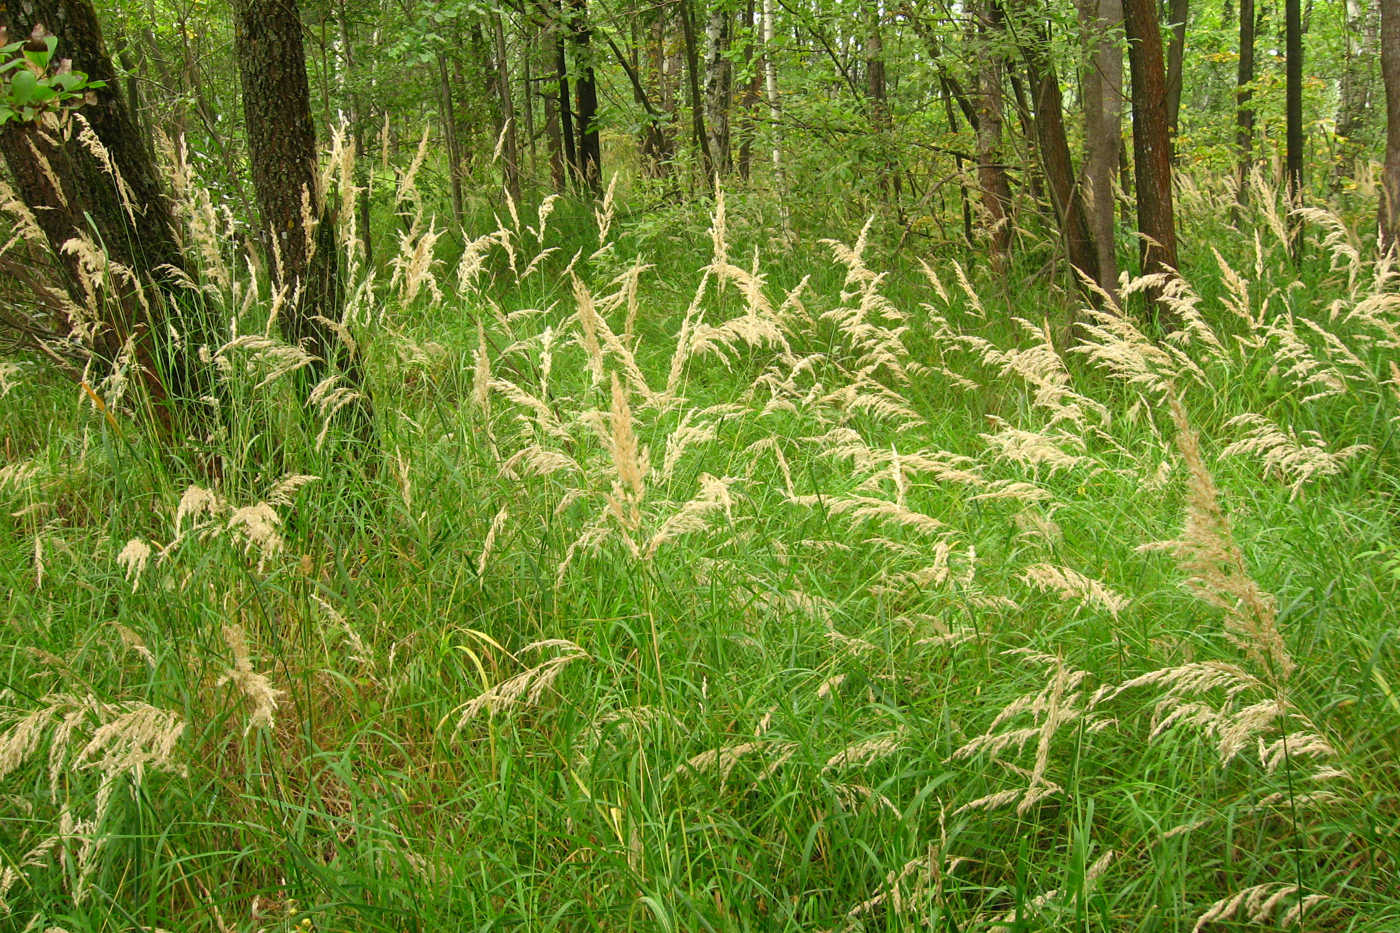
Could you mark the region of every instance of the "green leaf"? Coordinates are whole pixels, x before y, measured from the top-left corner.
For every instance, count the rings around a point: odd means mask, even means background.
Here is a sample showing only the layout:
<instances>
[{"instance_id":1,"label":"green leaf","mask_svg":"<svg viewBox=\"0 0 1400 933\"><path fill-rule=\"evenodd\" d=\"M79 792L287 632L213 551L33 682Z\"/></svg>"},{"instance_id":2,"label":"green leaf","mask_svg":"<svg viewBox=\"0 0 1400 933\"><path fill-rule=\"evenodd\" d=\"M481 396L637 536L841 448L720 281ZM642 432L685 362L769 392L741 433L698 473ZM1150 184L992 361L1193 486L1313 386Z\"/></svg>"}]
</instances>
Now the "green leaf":
<instances>
[{"instance_id":1,"label":"green leaf","mask_svg":"<svg viewBox=\"0 0 1400 933\"><path fill-rule=\"evenodd\" d=\"M59 74L50 79L50 83L65 93L72 93L86 86L86 78L81 72L69 72Z\"/></svg>"},{"instance_id":2,"label":"green leaf","mask_svg":"<svg viewBox=\"0 0 1400 933\"><path fill-rule=\"evenodd\" d=\"M23 106L34 100L39 84L37 77L30 70L22 70L15 74L10 83L11 91L10 95L11 101L14 105Z\"/></svg>"},{"instance_id":3,"label":"green leaf","mask_svg":"<svg viewBox=\"0 0 1400 933\"><path fill-rule=\"evenodd\" d=\"M41 71L46 70L51 59L52 53L51 49L43 51L24 51L24 58Z\"/></svg>"}]
</instances>

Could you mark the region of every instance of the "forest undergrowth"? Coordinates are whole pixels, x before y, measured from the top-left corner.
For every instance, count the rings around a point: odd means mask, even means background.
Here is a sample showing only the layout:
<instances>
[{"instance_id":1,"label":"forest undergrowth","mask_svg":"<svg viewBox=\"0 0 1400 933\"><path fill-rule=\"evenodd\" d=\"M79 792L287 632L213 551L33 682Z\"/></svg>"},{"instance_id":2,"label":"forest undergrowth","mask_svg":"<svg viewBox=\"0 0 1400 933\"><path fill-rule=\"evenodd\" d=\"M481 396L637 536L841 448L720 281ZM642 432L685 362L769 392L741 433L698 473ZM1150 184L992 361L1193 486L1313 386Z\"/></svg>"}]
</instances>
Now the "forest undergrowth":
<instances>
[{"instance_id":1,"label":"forest undergrowth","mask_svg":"<svg viewBox=\"0 0 1400 933\"><path fill-rule=\"evenodd\" d=\"M1234 223L1224 186L1181 185L1186 278L1166 284L1176 329L1158 334L1136 313L1142 279L1097 313L1028 267L1008 273L915 250L877 222L838 240L780 242L758 207L719 195L698 225L631 218L610 193L594 209L551 199L478 217L462 238L434 219L409 172L399 189L398 254L370 269L345 230L351 296L341 332L365 353L375 422L372 442L337 423L352 390L331 380L294 402L306 355L275 337L279 298L259 289L241 239L196 183L181 187L185 220L202 249L201 283L229 338L209 353L230 398L205 448L163 451L120 369L77 389L33 358L0 362L0 592L5 606L0 736L0 927L22 930L814 929L1387 930L1400 926L1400 644L1396 644L1400 271L1337 214L1307 211L1308 251L1295 266L1275 193L1262 185ZM349 160L332 160L350 197Z\"/></svg>"}]
</instances>

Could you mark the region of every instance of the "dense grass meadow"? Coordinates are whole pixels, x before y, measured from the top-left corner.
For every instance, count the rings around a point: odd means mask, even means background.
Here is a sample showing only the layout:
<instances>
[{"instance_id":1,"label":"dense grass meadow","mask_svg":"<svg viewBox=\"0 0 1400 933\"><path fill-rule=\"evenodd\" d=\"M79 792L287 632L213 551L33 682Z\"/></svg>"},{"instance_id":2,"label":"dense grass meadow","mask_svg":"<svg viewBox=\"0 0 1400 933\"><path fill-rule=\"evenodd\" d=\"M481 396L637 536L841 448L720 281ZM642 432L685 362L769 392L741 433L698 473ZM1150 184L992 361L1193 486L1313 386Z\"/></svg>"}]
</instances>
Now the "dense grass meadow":
<instances>
[{"instance_id":1,"label":"dense grass meadow","mask_svg":"<svg viewBox=\"0 0 1400 933\"><path fill-rule=\"evenodd\" d=\"M885 221L794 225L790 240L761 192L662 207L620 190L598 203L479 204L464 234L436 220L408 178L374 265L346 247L352 293L344 329L368 359L373 436L342 423L351 391L333 383L296 402L304 355L271 336L279 304L204 193L184 190L187 223L203 245L205 292L229 339L210 351L233 399L208 443L172 450L155 441L146 406L117 371L76 384L36 357L0 362L0 928L26 931L833 930L1392 930L1400 928L1400 512L1400 267L1375 260L1367 198L1307 214L1304 258L1295 265L1275 193L1257 185L1250 209L1232 212L1225 184L1181 183L1184 281L1170 283L1176 328L1144 324L1139 280L1097 314L1056 274L1054 240L1020 231L1016 265L1002 274Z\"/></svg>"}]
</instances>

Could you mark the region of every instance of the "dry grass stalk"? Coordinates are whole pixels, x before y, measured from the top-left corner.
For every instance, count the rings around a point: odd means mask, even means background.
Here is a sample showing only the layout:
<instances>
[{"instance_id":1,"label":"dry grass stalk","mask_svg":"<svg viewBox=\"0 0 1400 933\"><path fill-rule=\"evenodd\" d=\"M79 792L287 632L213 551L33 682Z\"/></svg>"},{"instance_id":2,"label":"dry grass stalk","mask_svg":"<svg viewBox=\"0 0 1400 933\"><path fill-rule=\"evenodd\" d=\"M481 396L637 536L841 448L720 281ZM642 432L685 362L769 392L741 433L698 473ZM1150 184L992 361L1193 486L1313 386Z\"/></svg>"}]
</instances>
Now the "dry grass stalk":
<instances>
[{"instance_id":1,"label":"dry grass stalk","mask_svg":"<svg viewBox=\"0 0 1400 933\"><path fill-rule=\"evenodd\" d=\"M1177 431L1175 444L1188 472L1186 519L1180 540L1156 545L1170 550L1188 576L1188 586L1201 600L1226 610L1226 633L1253 661L1284 681L1295 667L1276 623L1276 602L1250 577L1243 555L1233 537L1230 522L1221 505L1212 474L1205 465L1197 437L1177 396L1169 390L1168 403Z\"/></svg>"},{"instance_id":2,"label":"dry grass stalk","mask_svg":"<svg viewBox=\"0 0 1400 933\"><path fill-rule=\"evenodd\" d=\"M1229 445L1221 452L1222 456L1248 455L1260 461L1266 475L1276 474L1286 481L1294 498L1300 493L1303 486L1315 478L1339 474L1348 460L1360 453L1373 450L1369 444L1354 444L1333 452L1315 431L1306 431L1300 436L1259 414L1246 413L1230 419L1225 426L1234 428L1247 427L1246 435Z\"/></svg>"},{"instance_id":3,"label":"dry grass stalk","mask_svg":"<svg viewBox=\"0 0 1400 933\"><path fill-rule=\"evenodd\" d=\"M1253 925L1274 924L1287 928L1301 923L1304 917L1311 908L1328 899L1326 895L1314 893L1298 897L1300 890L1297 885L1278 882L1266 882L1242 890L1215 902L1199 916L1191 931L1198 933L1213 924L1238 921ZM1279 911L1289 899L1297 899L1287 911Z\"/></svg>"},{"instance_id":4,"label":"dry grass stalk","mask_svg":"<svg viewBox=\"0 0 1400 933\"><path fill-rule=\"evenodd\" d=\"M254 671L249 652L246 635L241 625L229 623L223 627L223 636L233 655L233 666L218 680L216 685L232 684L250 702L252 710L244 729L245 736L254 728L274 729L274 719L279 697L283 692L273 687L267 676Z\"/></svg>"},{"instance_id":5,"label":"dry grass stalk","mask_svg":"<svg viewBox=\"0 0 1400 933\"><path fill-rule=\"evenodd\" d=\"M584 650L572 642L561 639L549 639L526 645L521 651L522 655L537 651L556 650L556 654L510 678L485 690L478 696L462 706L453 733L453 739L472 721L483 712L494 714L519 705L537 706L562 672L572 662L590 657Z\"/></svg>"},{"instance_id":6,"label":"dry grass stalk","mask_svg":"<svg viewBox=\"0 0 1400 933\"><path fill-rule=\"evenodd\" d=\"M480 581L484 582L485 569L498 535L503 528L509 516L509 512L507 506L502 506L493 519L483 542L482 548L476 564L477 575Z\"/></svg>"},{"instance_id":7,"label":"dry grass stalk","mask_svg":"<svg viewBox=\"0 0 1400 933\"><path fill-rule=\"evenodd\" d=\"M1035 742L1035 756L1029 772L1006 762L1000 762L1014 772L1028 776L1026 789L1000 791L964 804L956 812L999 808L1018 801L1018 815L1025 815L1039 802L1063 789L1048 777L1054 738L1064 726L1079 725L1085 732L1097 732L1111 723L1094 715L1082 691L1088 672L1069 668L1058 658L1018 649L1009 653L1052 668L1050 681L1036 694L1019 697L1003 708L984 732L955 751L954 759L965 759L980 753L989 753L995 761L1008 749L1018 754L1031 742ZM1002 728L1022 716L1031 716L1032 725L1008 729Z\"/></svg>"},{"instance_id":8,"label":"dry grass stalk","mask_svg":"<svg viewBox=\"0 0 1400 933\"><path fill-rule=\"evenodd\" d=\"M854 766L867 767L877 761L890 756L902 748L906 738L906 731L902 727L892 732L854 742L829 757L823 766L823 774Z\"/></svg>"},{"instance_id":9,"label":"dry grass stalk","mask_svg":"<svg viewBox=\"0 0 1400 933\"><path fill-rule=\"evenodd\" d=\"M123 566L128 580L131 584L133 593L138 590L141 578L149 562L152 552L151 545L139 538L132 538L117 555L117 562Z\"/></svg>"},{"instance_id":10,"label":"dry grass stalk","mask_svg":"<svg viewBox=\"0 0 1400 933\"><path fill-rule=\"evenodd\" d=\"M640 450L634 428L634 421L626 391L614 372L611 387L612 402L609 418L611 452L616 479L611 500L613 512L626 530L634 531L639 527L641 519L640 507L646 490L645 485L649 467L645 451Z\"/></svg>"},{"instance_id":11,"label":"dry grass stalk","mask_svg":"<svg viewBox=\"0 0 1400 933\"><path fill-rule=\"evenodd\" d=\"M1022 581L1043 591L1058 593L1062 598L1077 600L1083 605L1091 605L1108 612L1115 617L1129 605L1128 599L1101 582L1069 568L1042 563L1027 568L1022 575Z\"/></svg>"}]
</instances>

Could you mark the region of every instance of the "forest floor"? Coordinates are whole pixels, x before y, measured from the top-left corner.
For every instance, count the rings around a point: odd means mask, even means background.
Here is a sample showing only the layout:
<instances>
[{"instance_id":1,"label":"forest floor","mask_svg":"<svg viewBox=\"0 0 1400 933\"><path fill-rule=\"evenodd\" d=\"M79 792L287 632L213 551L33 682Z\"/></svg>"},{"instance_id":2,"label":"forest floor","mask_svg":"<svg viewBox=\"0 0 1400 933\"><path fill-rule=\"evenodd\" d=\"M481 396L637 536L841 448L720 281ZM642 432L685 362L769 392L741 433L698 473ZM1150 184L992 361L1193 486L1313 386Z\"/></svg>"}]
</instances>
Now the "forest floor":
<instances>
[{"instance_id":1,"label":"forest floor","mask_svg":"<svg viewBox=\"0 0 1400 933\"><path fill-rule=\"evenodd\" d=\"M233 404L208 450L162 451L118 381L95 386L103 407L32 360L0 363L0 605L0 927L31 930L817 929L1379 930L1400 927L1400 646L1394 608L1399 598L1400 273L1333 214L1313 213L1302 263L1287 258L1285 224L1267 197L1235 224L1211 187L1184 186L1185 279L1171 301L1181 327L1161 336L1132 314L1082 312L1064 283L1045 280L1054 247L1035 243L1007 274L893 247L897 229L780 243L759 200L679 206L663 217L562 203L470 227L463 241L420 219L374 278L355 269L350 325L367 358L376 427L370 446L337 423L344 392L295 401L297 356L271 338L267 296L249 292L242 262L204 269L214 307L235 324L217 358Z\"/></svg>"}]
</instances>

